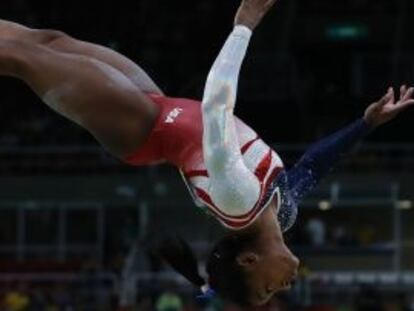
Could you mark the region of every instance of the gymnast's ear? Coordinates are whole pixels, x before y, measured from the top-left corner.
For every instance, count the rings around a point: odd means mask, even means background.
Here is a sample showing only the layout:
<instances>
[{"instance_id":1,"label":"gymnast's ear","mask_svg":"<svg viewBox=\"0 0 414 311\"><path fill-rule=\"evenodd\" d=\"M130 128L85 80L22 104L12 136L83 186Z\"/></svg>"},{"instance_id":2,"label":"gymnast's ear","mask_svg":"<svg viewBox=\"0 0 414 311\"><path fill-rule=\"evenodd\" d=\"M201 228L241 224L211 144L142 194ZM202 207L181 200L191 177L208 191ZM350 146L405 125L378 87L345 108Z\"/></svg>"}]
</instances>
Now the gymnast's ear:
<instances>
[{"instance_id":1,"label":"gymnast's ear","mask_svg":"<svg viewBox=\"0 0 414 311\"><path fill-rule=\"evenodd\" d=\"M247 270L255 267L259 262L260 258L258 254L250 251L246 251L241 253L236 257L236 259L237 263L242 267Z\"/></svg>"}]
</instances>

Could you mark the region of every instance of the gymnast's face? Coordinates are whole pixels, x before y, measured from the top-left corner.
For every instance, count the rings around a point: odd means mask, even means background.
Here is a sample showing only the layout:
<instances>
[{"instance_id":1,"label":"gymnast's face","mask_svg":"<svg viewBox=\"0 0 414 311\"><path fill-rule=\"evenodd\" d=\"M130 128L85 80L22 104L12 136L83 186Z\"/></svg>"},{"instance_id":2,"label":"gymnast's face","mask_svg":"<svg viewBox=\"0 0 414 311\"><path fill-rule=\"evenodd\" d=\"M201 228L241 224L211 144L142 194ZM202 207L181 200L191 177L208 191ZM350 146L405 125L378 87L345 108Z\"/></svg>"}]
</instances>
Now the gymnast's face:
<instances>
[{"instance_id":1,"label":"gymnast's face","mask_svg":"<svg viewBox=\"0 0 414 311\"><path fill-rule=\"evenodd\" d=\"M292 281L296 278L299 261L290 251L286 250L276 254L261 255L261 258L258 258L258 264L251 269L246 271L247 282L249 290L249 301L252 305L257 306L266 304L277 292L290 290Z\"/></svg>"},{"instance_id":2,"label":"gymnast's face","mask_svg":"<svg viewBox=\"0 0 414 311\"><path fill-rule=\"evenodd\" d=\"M299 264L298 258L292 253L284 242L282 233L279 224L272 219L268 218L269 222L265 220L261 223L261 227L265 231L261 233L256 243L251 249L240 254L237 258L238 264L242 266L247 284L250 304L257 306L266 304L273 296L276 292L290 290L292 281L297 277ZM273 213L270 210L269 214Z\"/></svg>"}]
</instances>

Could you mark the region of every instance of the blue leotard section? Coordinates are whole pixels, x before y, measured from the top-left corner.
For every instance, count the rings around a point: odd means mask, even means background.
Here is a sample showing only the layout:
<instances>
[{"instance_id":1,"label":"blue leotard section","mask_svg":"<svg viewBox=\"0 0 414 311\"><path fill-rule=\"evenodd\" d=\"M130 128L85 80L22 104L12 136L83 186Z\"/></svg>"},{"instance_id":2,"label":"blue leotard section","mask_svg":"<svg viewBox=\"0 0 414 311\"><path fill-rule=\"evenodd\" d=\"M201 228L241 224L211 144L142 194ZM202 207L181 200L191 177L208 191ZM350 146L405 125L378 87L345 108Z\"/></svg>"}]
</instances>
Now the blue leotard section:
<instances>
[{"instance_id":1,"label":"blue leotard section","mask_svg":"<svg viewBox=\"0 0 414 311\"><path fill-rule=\"evenodd\" d=\"M284 170L278 177L277 184L280 189L281 195L281 205L278 214L278 218L283 232L288 231L295 223L298 212L298 206L305 196L317 186L321 179L334 169L343 156L347 155L357 143L369 133L371 129L364 119L361 118L344 128L312 145L295 165L289 170Z\"/></svg>"}]
</instances>

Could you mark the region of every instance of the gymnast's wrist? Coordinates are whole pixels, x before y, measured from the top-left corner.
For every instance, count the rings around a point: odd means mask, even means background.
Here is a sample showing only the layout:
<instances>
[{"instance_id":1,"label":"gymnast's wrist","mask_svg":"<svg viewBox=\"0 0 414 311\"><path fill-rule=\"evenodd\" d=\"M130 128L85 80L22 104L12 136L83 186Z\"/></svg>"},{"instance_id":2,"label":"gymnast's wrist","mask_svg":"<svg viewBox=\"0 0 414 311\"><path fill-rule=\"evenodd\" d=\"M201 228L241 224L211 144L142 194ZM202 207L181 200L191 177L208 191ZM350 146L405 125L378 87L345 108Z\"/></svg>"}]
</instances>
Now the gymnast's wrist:
<instances>
[{"instance_id":1,"label":"gymnast's wrist","mask_svg":"<svg viewBox=\"0 0 414 311\"><path fill-rule=\"evenodd\" d=\"M233 32L233 34L238 35L236 36L247 38L245 39L250 39L252 35L252 30L248 27L244 25L240 24L236 24L234 27Z\"/></svg>"},{"instance_id":2,"label":"gymnast's wrist","mask_svg":"<svg viewBox=\"0 0 414 311\"><path fill-rule=\"evenodd\" d=\"M249 23L248 21L235 21L234 26L234 27L238 27L239 26L244 27L250 30L250 32L253 32L255 29L255 27L253 23Z\"/></svg>"},{"instance_id":3,"label":"gymnast's wrist","mask_svg":"<svg viewBox=\"0 0 414 311\"><path fill-rule=\"evenodd\" d=\"M372 132L375 131L378 126L372 123L364 117L363 117L359 119L359 121L361 125L363 132L366 132L364 133L368 134Z\"/></svg>"},{"instance_id":4,"label":"gymnast's wrist","mask_svg":"<svg viewBox=\"0 0 414 311\"><path fill-rule=\"evenodd\" d=\"M365 114L362 118L362 120L366 127L371 131L372 131L379 127L381 125L374 120L373 119L366 115Z\"/></svg>"}]
</instances>

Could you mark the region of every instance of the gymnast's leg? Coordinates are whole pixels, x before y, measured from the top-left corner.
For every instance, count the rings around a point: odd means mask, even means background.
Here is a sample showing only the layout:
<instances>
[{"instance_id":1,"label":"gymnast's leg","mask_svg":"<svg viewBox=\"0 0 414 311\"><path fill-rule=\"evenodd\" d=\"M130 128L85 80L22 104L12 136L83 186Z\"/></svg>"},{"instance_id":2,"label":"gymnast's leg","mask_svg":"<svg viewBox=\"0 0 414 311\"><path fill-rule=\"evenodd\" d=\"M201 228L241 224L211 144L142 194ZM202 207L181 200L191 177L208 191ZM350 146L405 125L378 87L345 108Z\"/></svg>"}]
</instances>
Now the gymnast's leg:
<instances>
[{"instance_id":1,"label":"gymnast's leg","mask_svg":"<svg viewBox=\"0 0 414 311\"><path fill-rule=\"evenodd\" d=\"M111 49L95 44L78 40L60 31L52 30L31 29L22 25L12 22L0 19L0 39L11 40L44 45L50 48L60 52L83 55L94 58L115 68L121 72L127 77L144 92L150 93L163 94L160 89L146 73L146 72L133 62L124 56Z\"/></svg>"},{"instance_id":2,"label":"gymnast's leg","mask_svg":"<svg viewBox=\"0 0 414 311\"><path fill-rule=\"evenodd\" d=\"M43 45L19 41L0 39L0 75L12 76L20 79L27 83L46 104L57 112L87 129L100 143L116 156L123 157L136 151L145 140L150 132L158 112L156 107L141 90L126 77L123 73L103 62L86 56L58 52Z\"/></svg>"}]
</instances>

